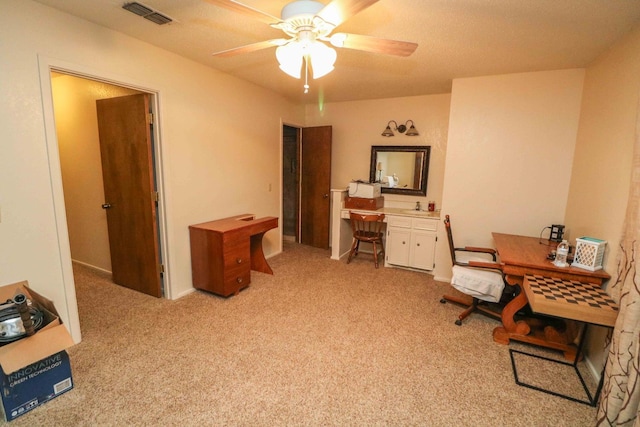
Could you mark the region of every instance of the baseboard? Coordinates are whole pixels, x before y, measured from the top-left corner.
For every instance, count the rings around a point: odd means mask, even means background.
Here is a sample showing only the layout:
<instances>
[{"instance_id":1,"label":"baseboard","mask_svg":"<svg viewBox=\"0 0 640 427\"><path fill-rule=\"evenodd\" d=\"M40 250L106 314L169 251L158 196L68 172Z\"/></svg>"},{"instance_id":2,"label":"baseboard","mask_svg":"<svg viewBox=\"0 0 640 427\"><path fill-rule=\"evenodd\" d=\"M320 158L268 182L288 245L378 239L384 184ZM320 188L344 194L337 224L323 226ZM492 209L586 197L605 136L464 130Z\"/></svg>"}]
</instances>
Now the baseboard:
<instances>
[{"instance_id":1,"label":"baseboard","mask_svg":"<svg viewBox=\"0 0 640 427\"><path fill-rule=\"evenodd\" d=\"M173 300L177 300L183 297L196 291L196 288L193 288L193 287L179 293L175 298L170 298Z\"/></svg>"},{"instance_id":2,"label":"baseboard","mask_svg":"<svg viewBox=\"0 0 640 427\"><path fill-rule=\"evenodd\" d=\"M281 250L272 253L268 255L265 255L265 259L269 259L274 257L283 253L283 251Z\"/></svg>"},{"instance_id":3,"label":"baseboard","mask_svg":"<svg viewBox=\"0 0 640 427\"><path fill-rule=\"evenodd\" d=\"M586 355L584 359L584 360L590 374L596 383L599 383L601 375L601 372L598 372L591 361Z\"/></svg>"},{"instance_id":4,"label":"baseboard","mask_svg":"<svg viewBox=\"0 0 640 427\"><path fill-rule=\"evenodd\" d=\"M111 275L112 271L107 270L90 264L76 260L72 259L72 263L78 264L96 271L107 274Z\"/></svg>"}]
</instances>

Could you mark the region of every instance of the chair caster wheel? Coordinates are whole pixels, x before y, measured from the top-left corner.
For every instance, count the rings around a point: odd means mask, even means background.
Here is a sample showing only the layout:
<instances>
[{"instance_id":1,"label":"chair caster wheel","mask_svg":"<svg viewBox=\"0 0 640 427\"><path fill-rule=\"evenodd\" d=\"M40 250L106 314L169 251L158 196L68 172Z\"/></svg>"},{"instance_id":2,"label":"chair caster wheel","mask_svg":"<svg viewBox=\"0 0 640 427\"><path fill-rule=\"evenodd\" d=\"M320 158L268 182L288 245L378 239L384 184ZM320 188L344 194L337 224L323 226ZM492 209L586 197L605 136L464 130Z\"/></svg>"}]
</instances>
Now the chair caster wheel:
<instances>
[{"instance_id":1,"label":"chair caster wheel","mask_svg":"<svg viewBox=\"0 0 640 427\"><path fill-rule=\"evenodd\" d=\"M445 304L447 302L446 299L442 298L440 299L440 303Z\"/></svg>"},{"instance_id":2,"label":"chair caster wheel","mask_svg":"<svg viewBox=\"0 0 640 427\"><path fill-rule=\"evenodd\" d=\"M457 326L461 326L462 325L462 321L459 319L455 321L455 323Z\"/></svg>"}]
</instances>

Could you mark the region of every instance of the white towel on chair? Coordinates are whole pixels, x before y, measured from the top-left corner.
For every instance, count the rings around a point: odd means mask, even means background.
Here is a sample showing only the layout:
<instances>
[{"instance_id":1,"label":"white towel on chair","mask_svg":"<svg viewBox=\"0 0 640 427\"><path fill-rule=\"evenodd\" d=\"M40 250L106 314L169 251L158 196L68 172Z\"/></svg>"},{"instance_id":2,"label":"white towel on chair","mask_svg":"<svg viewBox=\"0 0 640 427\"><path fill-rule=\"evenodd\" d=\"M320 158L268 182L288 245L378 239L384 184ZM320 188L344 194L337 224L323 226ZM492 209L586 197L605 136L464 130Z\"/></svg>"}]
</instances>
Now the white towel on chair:
<instances>
[{"instance_id":1,"label":"white towel on chair","mask_svg":"<svg viewBox=\"0 0 640 427\"><path fill-rule=\"evenodd\" d=\"M466 294L488 302L499 302L504 288L504 282L501 273L488 270L459 266L455 265L452 269L453 273L451 281L451 285L458 290Z\"/></svg>"}]
</instances>

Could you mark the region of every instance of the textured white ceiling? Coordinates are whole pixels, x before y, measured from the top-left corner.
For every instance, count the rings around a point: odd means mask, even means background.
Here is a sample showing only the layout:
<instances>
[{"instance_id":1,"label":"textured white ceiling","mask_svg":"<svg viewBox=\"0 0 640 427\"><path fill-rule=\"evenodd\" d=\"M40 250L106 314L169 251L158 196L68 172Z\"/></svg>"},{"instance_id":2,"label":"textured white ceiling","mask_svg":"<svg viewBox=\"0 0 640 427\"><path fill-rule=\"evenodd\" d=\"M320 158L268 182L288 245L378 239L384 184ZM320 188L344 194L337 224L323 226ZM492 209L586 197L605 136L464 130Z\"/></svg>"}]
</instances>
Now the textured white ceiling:
<instances>
[{"instance_id":1,"label":"textured white ceiling","mask_svg":"<svg viewBox=\"0 0 640 427\"><path fill-rule=\"evenodd\" d=\"M450 93L452 78L583 67L587 65L640 22L640 0L381 0L339 26L334 32L347 32L419 43L418 49L409 57L405 58L339 48L335 71L324 77L310 82L310 93L303 94L302 82L279 71L274 48L229 58L213 58L211 53L269 39L283 37L283 33L244 15L214 6L202 0L144 0L140 2L174 19L174 23L158 26L121 8L126 0L36 0L41 3L123 33L277 92L297 103L333 102L441 93ZM287 0L240 0L244 4L278 17Z\"/></svg>"}]
</instances>

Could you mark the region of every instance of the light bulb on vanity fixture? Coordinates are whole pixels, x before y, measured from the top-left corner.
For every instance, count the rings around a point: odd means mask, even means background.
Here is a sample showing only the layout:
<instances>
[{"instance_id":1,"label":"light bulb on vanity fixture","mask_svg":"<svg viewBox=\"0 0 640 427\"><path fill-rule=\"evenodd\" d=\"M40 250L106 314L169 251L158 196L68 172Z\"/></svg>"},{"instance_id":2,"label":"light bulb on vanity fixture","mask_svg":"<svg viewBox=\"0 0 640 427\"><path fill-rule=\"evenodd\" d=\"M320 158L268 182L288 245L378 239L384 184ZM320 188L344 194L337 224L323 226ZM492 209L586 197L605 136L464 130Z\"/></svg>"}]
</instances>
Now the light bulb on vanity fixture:
<instances>
[{"instance_id":1,"label":"light bulb on vanity fixture","mask_svg":"<svg viewBox=\"0 0 640 427\"><path fill-rule=\"evenodd\" d=\"M418 136L419 132L416 129L412 120L408 120L403 124L398 125L394 119L388 122L387 126L381 135L387 137L391 137L395 136L393 130L394 130L400 133L407 133L404 135L411 136ZM392 130L391 126L392 122L395 125L394 129Z\"/></svg>"}]
</instances>

